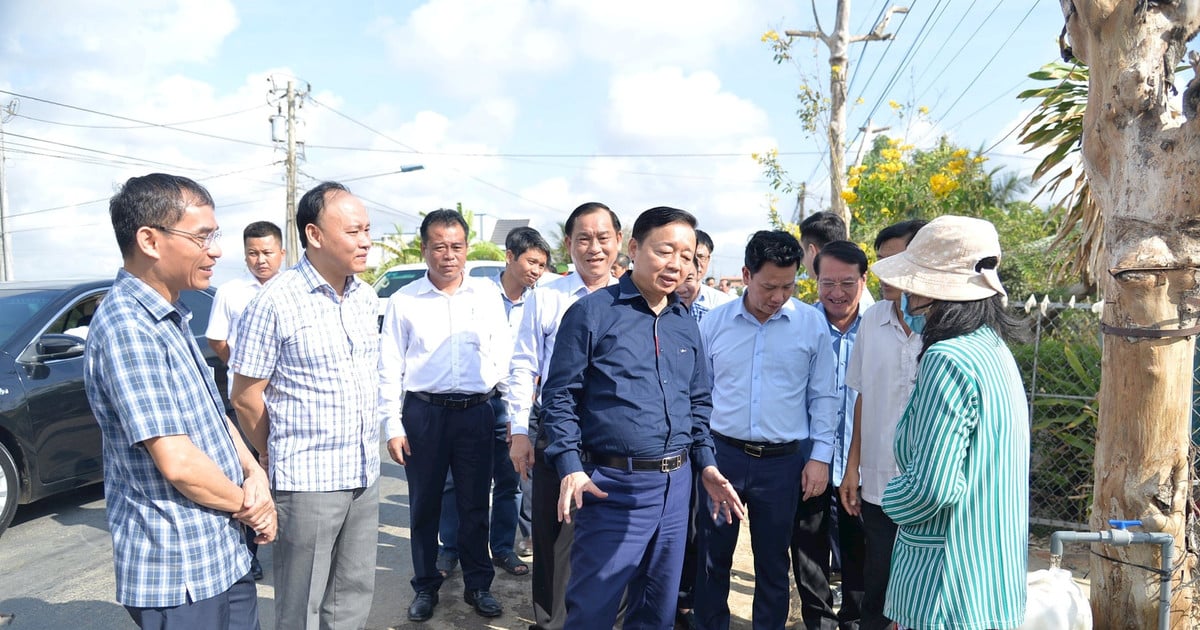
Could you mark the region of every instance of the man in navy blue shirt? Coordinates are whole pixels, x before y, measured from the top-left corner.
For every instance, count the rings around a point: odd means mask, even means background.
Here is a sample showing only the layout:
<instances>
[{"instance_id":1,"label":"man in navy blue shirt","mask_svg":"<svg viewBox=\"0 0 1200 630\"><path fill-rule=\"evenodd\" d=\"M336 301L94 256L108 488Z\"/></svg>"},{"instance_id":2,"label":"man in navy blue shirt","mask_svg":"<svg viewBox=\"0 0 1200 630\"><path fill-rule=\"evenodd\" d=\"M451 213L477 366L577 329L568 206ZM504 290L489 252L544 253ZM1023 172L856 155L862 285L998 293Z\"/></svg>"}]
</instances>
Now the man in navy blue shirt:
<instances>
[{"instance_id":1,"label":"man in navy blue shirt","mask_svg":"<svg viewBox=\"0 0 1200 630\"><path fill-rule=\"evenodd\" d=\"M571 521L574 502L575 541L566 596L567 628L612 628L622 594L628 591L626 627L672 627L682 562L692 473L687 464L698 470L711 501L705 508L708 515L742 519L744 510L737 495L716 467L708 424L711 407L711 383L696 322L673 294L694 265L696 219L688 212L660 206L643 212L634 224L629 249L634 268L616 284L580 299L563 316L543 393L543 427L549 442L545 452L561 477L558 519Z\"/></svg>"}]
</instances>

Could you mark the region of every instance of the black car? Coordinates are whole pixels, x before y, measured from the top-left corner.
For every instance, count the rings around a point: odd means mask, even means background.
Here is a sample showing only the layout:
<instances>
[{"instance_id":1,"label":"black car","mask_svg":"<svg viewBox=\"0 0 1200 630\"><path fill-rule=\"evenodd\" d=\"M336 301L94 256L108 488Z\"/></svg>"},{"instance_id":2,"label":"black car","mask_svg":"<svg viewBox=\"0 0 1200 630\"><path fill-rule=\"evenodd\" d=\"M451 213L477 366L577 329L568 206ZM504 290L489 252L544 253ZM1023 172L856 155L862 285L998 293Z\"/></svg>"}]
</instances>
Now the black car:
<instances>
[{"instance_id":1,"label":"black car","mask_svg":"<svg viewBox=\"0 0 1200 630\"><path fill-rule=\"evenodd\" d=\"M96 308L113 283L111 279L86 281L0 282L0 536L13 519L17 506L80 486L103 480L101 431L87 401L83 381L83 354L87 327ZM211 288L205 291L183 291L180 299L192 311L191 328L224 397L227 378L225 366L203 339L215 293Z\"/></svg>"}]
</instances>

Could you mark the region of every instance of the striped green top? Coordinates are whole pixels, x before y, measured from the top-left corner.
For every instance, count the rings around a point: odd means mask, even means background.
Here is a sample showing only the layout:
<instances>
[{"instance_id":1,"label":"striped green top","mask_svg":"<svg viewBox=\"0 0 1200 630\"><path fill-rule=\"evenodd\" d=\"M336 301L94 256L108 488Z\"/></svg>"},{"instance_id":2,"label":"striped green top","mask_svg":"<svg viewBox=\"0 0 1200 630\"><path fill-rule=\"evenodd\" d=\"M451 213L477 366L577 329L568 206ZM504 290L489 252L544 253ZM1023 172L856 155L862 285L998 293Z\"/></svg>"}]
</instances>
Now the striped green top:
<instances>
[{"instance_id":1,"label":"striped green top","mask_svg":"<svg viewBox=\"0 0 1200 630\"><path fill-rule=\"evenodd\" d=\"M1027 404L1017 366L1005 344L993 330L985 327L967 335L933 344L921 359L916 385L896 431L895 454L901 473L887 485L882 502L884 512L899 525L884 613L905 627L924 630L1017 628L1023 622L1026 598L1028 511L1029 434Z\"/></svg>"}]
</instances>

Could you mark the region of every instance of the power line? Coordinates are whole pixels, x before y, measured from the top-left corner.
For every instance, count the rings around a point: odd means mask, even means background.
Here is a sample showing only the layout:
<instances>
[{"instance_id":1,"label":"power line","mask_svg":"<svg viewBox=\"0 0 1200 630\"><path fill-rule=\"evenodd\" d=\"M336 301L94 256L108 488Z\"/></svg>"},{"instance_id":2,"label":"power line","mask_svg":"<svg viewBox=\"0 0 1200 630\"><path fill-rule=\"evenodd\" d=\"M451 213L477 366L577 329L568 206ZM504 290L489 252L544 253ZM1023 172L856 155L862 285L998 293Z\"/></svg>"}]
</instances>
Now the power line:
<instances>
[{"instance_id":1,"label":"power line","mask_svg":"<svg viewBox=\"0 0 1200 630\"><path fill-rule=\"evenodd\" d=\"M109 197L105 197L87 201L52 207L29 211L13 215L13 217L22 217L45 213L60 210L75 208L109 201ZM277 165L280 162L275 162L267 165L260 165L243 169L212 175L197 178L198 181L206 181L243 173L250 171ZM221 207L228 207L232 205L239 205L236 203L229 204L221 204ZM256 183L268 183L259 181ZM268 184L274 186L278 184Z\"/></svg>"},{"instance_id":2,"label":"power line","mask_svg":"<svg viewBox=\"0 0 1200 630\"><path fill-rule=\"evenodd\" d=\"M917 0L914 0L910 3L909 12L905 13L901 21L896 27L894 32L895 36L888 41L887 45L877 61L866 82L866 86L870 84L883 62L887 57L893 44L899 37L900 31L907 22L908 15L911 15L913 7L917 4ZM865 91L864 87L858 96L860 99ZM854 144L852 139L850 144Z\"/></svg>"},{"instance_id":3,"label":"power line","mask_svg":"<svg viewBox=\"0 0 1200 630\"><path fill-rule=\"evenodd\" d=\"M72 149L130 160L134 160L147 165L163 166L169 168L192 171L196 171L203 170L193 167L189 167L154 161L141 158L73 145L9 132L6 136L64 147Z\"/></svg>"},{"instance_id":4,"label":"power line","mask_svg":"<svg viewBox=\"0 0 1200 630\"><path fill-rule=\"evenodd\" d=\"M1004 49L1008 43L1017 32L1032 13L1039 3L1035 0L1017 25L1012 30L976 75L947 109L946 113L952 112L954 108L969 91L991 64Z\"/></svg>"},{"instance_id":5,"label":"power line","mask_svg":"<svg viewBox=\"0 0 1200 630\"><path fill-rule=\"evenodd\" d=\"M192 135L264 148L275 148L271 145L235 138L226 137L208 133L175 127L163 124L155 123L68 104L51 100L0 89L0 94L6 94L21 98L93 114L131 122L150 127L160 128Z\"/></svg>"},{"instance_id":6,"label":"power line","mask_svg":"<svg viewBox=\"0 0 1200 630\"><path fill-rule=\"evenodd\" d=\"M998 2L984 19L966 39L950 58L951 62L939 67L939 72L944 72L947 67L956 60L966 47L994 14L1001 4ZM954 33L974 8L977 0L973 0L967 8L959 22L946 37L942 38L939 48L929 57L934 60L938 60L945 47L953 38ZM921 74L913 82L913 86L918 86L933 66L932 63L925 66ZM916 97L914 101L919 102L924 95L930 88L928 88Z\"/></svg>"},{"instance_id":7,"label":"power line","mask_svg":"<svg viewBox=\"0 0 1200 630\"><path fill-rule=\"evenodd\" d=\"M343 113L314 99L310 99L316 104L327 109L350 122L363 128L383 138L419 154L425 155L425 153L413 147ZM559 210L559 209L525 197L515 192L490 182L452 166L447 166L449 170L506 194L526 202L552 210Z\"/></svg>"},{"instance_id":8,"label":"power line","mask_svg":"<svg viewBox=\"0 0 1200 630\"><path fill-rule=\"evenodd\" d=\"M915 51L920 43L926 41L928 36L923 37L936 13L938 21L944 15L945 9L939 12L939 8L943 7L945 0L939 0L922 24L916 36L910 44L895 71L868 114L865 120L872 120L877 110L888 97L889 93L902 75L905 68L915 55ZM852 146L862 132L861 128L850 143ZM906 24L906 19L901 25Z\"/></svg>"},{"instance_id":9,"label":"power line","mask_svg":"<svg viewBox=\"0 0 1200 630\"><path fill-rule=\"evenodd\" d=\"M237 111L202 118L163 124L163 125L146 124L130 125L93 125L70 123L39 118L23 114L14 114L14 116L38 122L60 126L78 128L97 129L127 130L159 127L157 126L170 127L211 121L235 116L266 107L263 103L252 107Z\"/></svg>"},{"instance_id":10,"label":"power line","mask_svg":"<svg viewBox=\"0 0 1200 630\"><path fill-rule=\"evenodd\" d=\"M847 96L853 91L859 68L861 64L855 63L852 67L850 79L847 88ZM884 14L887 6L881 3L879 11L877 16L872 24L878 24ZM864 59L867 47L873 40L869 40L864 41L859 56L860 60ZM865 30L865 23L860 25L856 32L861 32ZM894 37L889 40L889 47L895 38Z\"/></svg>"}]
</instances>

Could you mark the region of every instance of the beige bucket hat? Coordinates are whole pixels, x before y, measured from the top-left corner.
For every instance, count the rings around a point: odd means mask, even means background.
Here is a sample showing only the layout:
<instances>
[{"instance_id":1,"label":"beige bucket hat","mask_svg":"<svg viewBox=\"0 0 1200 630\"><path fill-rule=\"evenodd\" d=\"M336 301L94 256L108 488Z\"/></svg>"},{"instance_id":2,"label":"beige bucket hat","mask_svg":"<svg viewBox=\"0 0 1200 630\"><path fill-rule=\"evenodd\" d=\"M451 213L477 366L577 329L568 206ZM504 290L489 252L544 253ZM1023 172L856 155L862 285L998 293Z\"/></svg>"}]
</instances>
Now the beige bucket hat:
<instances>
[{"instance_id":1,"label":"beige bucket hat","mask_svg":"<svg viewBox=\"0 0 1200 630\"><path fill-rule=\"evenodd\" d=\"M1000 258L1001 252L997 231L991 222L975 218L945 215L931 221L917 232L905 251L875 263L871 268L881 281L912 294L945 301L972 301L1006 294L995 269L976 270L976 265L985 258L993 257Z\"/></svg>"}]
</instances>

